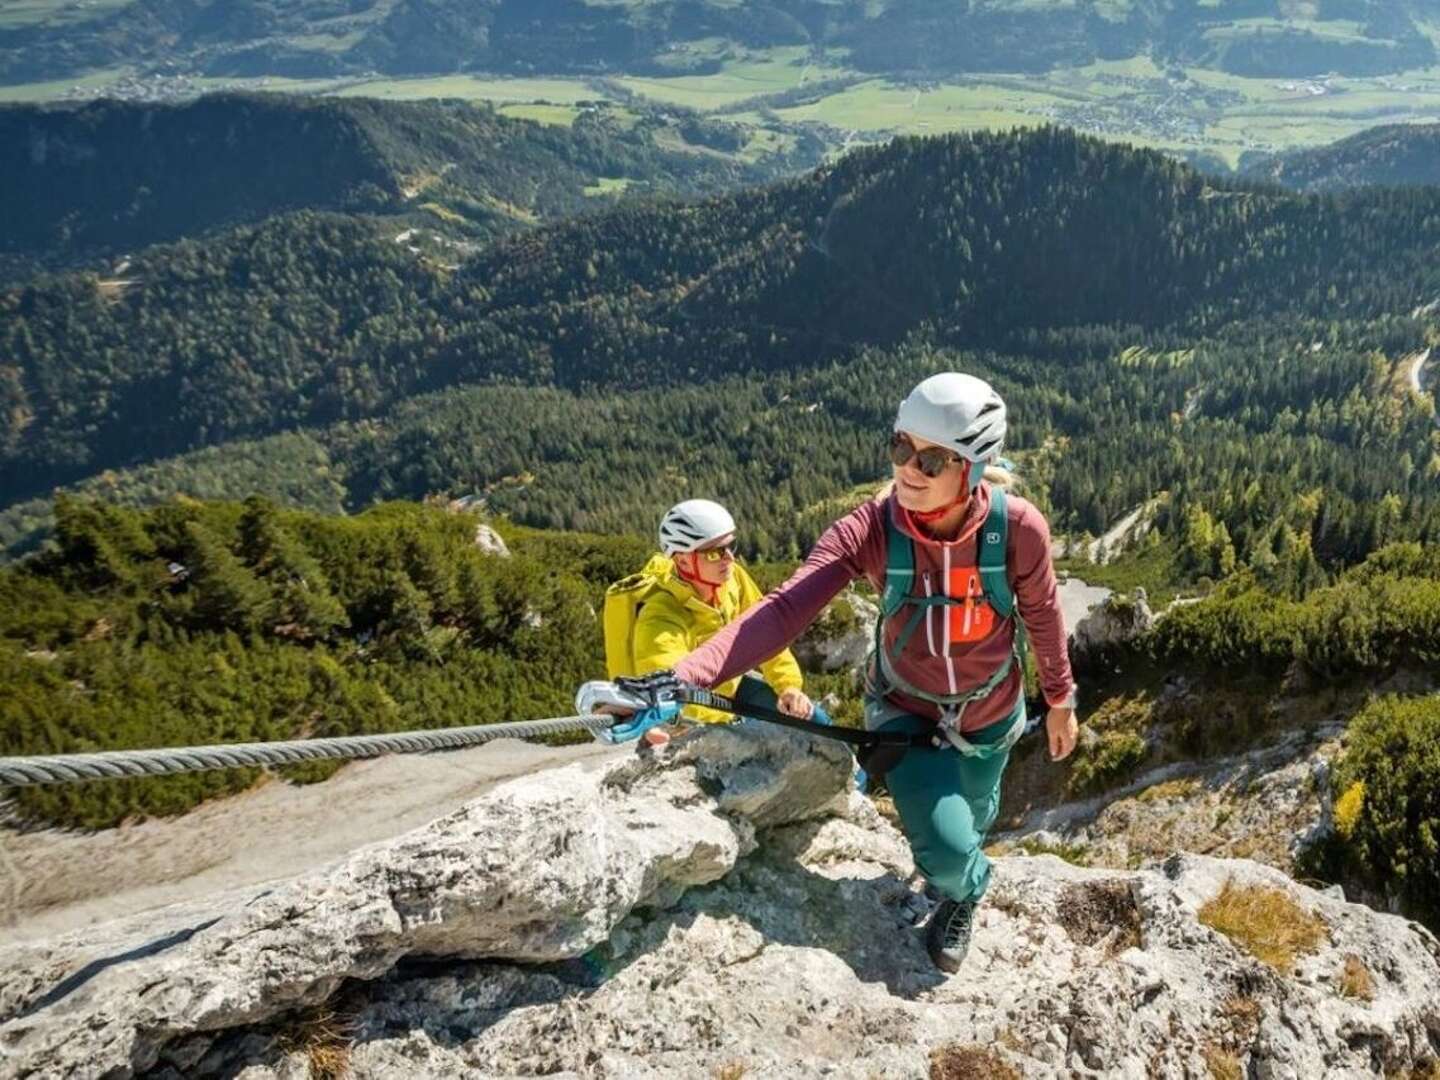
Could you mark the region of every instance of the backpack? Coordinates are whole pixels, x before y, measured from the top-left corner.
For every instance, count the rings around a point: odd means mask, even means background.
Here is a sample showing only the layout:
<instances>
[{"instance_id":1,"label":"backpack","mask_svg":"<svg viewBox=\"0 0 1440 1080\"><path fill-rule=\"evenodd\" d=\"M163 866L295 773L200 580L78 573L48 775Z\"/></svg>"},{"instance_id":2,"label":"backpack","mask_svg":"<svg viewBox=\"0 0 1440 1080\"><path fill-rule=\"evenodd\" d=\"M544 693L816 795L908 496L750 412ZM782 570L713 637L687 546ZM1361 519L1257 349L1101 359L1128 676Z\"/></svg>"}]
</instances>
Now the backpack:
<instances>
[{"instance_id":1,"label":"backpack","mask_svg":"<svg viewBox=\"0 0 1440 1080\"><path fill-rule=\"evenodd\" d=\"M652 574L642 570L610 585L606 590L602 617L607 675L609 679L639 675L634 654L634 631L640 608L660 585Z\"/></svg>"},{"instance_id":2,"label":"backpack","mask_svg":"<svg viewBox=\"0 0 1440 1080\"><path fill-rule=\"evenodd\" d=\"M1006 565L1006 547L1008 532L1007 499L1003 487L991 488L991 507L979 535L977 565L972 580L978 588L967 589L967 596L957 598L946 595L919 597L911 595L915 574L914 541L897 527L892 514L886 512L887 556L885 585L875 629L873 679L879 697L893 689L948 710L960 708L989 695L1005 681L1017 659L1022 660L1026 644L1023 625L1017 623L1014 650L983 686L955 695L936 694L916 687L895 673L893 657L901 652L933 606L948 609L947 616L963 618L967 630L981 596L998 619L1014 618L1016 604ZM885 649L884 628L889 620L899 616L907 605L914 609L897 639L893 651Z\"/></svg>"}]
</instances>

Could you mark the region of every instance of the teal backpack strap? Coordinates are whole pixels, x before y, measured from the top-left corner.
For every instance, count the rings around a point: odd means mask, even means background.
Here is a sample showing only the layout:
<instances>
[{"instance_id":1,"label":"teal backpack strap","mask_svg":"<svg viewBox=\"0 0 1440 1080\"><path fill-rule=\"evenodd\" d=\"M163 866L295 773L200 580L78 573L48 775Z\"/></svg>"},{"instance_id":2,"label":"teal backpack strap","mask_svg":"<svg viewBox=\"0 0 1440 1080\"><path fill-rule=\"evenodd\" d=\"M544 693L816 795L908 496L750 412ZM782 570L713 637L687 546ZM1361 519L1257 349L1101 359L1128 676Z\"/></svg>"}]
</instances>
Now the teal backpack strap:
<instances>
[{"instance_id":1,"label":"teal backpack strap","mask_svg":"<svg viewBox=\"0 0 1440 1080\"><path fill-rule=\"evenodd\" d=\"M991 489L991 507L980 537L978 561L982 585L987 601L1000 617L1014 618L1015 630L1013 657L1019 660L1024 671L1028 650L1028 636L1023 622L1017 616L1015 598L1008 577L1006 563L1006 549L1008 533L1007 500L1005 490L994 485Z\"/></svg>"},{"instance_id":2,"label":"teal backpack strap","mask_svg":"<svg viewBox=\"0 0 1440 1080\"><path fill-rule=\"evenodd\" d=\"M884 508L887 530L886 545L887 549L885 586L881 601L882 615L887 618L894 615L904 604L909 596L915 575L915 558L912 544L909 538L900 531L893 519L893 508L888 505Z\"/></svg>"},{"instance_id":3,"label":"teal backpack strap","mask_svg":"<svg viewBox=\"0 0 1440 1080\"><path fill-rule=\"evenodd\" d=\"M1001 618L1011 618L1015 612L1015 599L1008 578L1006 560L1008 526L1006 493L1002 487L991 486L991 504L987 518L982 527L978 547L978 565L982 588L989 604Z\"/></svg>"}]
</instances>

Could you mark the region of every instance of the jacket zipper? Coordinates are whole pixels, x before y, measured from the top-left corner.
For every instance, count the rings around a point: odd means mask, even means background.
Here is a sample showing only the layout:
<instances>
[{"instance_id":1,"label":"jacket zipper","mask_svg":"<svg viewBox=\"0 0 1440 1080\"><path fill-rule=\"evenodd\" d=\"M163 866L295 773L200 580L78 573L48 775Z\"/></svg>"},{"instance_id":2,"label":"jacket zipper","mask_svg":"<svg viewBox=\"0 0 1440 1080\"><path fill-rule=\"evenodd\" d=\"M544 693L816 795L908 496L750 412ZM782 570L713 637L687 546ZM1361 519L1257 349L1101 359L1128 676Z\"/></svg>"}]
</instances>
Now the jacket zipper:
<instances>
[{"instance_id":1,"label":"jacket zipper","mask_svg":"<svg viewBox=\"0 0 1440 1080\"><path fill-rule=\"evenodd\" d=\"M946 663L949 691L952 695L957 693L957 682L954 661L950 653L951 642L950 635L949 605L944 605L945 644L944 657ZM949 591L951 567L950 563L951 555L950 545L944 545L943 550L943 582L945 595L949 597Z\"/></svg>"},{"instance_id":2,"label":"jacket zipper","mask_svg":"<svg viewBox=\"0 0 1440 1080\"><path fill-rule=\"evenodd\" d=\"M928 648L932 657L940 655L936 649L934 631L933 618L935 610L933 606L926 610L925 622ZM931 575L927 572L923 576L924 590L927 598L932 596Z\"/></svg>"}]
</instances>

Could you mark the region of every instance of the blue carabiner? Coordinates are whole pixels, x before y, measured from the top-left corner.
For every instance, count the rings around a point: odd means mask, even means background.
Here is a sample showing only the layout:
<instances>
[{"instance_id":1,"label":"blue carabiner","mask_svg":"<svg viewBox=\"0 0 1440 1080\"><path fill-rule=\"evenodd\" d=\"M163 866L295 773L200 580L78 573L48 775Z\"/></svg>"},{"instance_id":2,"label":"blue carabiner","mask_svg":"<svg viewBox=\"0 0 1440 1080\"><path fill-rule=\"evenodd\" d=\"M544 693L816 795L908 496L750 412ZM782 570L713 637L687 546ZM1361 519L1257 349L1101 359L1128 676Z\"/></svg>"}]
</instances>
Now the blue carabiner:
<instances>
[{"instance_id":1,"label":"blue carabiner","mask_svg":"<svg viewBox=\"0 0 1440 1080\"><path fill-rule=\"evenodd\" d=\"M634 740L650 729L673 720L681 712L681 704L677 702L664 702L640 711L608 728L597 732L597 738L606 743L614 745Z\"/></svg>"}]
</instances>

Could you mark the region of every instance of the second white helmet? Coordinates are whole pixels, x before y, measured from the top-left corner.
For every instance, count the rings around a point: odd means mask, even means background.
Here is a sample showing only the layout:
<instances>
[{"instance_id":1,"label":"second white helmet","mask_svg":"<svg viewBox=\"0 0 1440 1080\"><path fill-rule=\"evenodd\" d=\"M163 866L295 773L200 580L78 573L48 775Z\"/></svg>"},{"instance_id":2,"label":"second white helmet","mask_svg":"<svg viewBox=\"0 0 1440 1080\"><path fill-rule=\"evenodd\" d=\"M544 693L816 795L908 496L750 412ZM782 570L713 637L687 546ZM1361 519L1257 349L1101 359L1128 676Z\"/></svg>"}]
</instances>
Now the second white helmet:
<instances>
[{"instance_id":1,"label":"second white helmet","mask_svg":"<svg viewBox=\"0 0 1440 1080\"><path fill-rule=\"evenodd\" d=\"M983 466L998 457L1002 451L1007 428L1007 411L1004 402L990 384L974 376L955 372L944 372L930 377L918 384L901 404L896 416L895 429L952 449L965 459Z\"/></svg>"},{"instance_id":2,"label":"second white helmet","mask_svg":"<svg viewBox=\"0 0 1440 1080\"><path fill-rule=\"evenodd\" d=\"M659 540L662 551L667 554L695 551L736 531L735 523L729 512L718 503L705 499L692 499L676 504L663 516L659 529Z\"/></svg>"}]
</instances>

